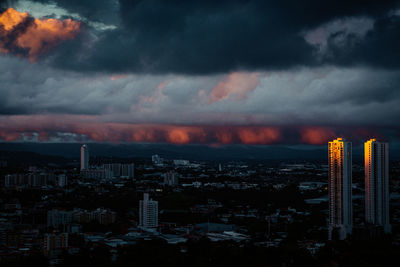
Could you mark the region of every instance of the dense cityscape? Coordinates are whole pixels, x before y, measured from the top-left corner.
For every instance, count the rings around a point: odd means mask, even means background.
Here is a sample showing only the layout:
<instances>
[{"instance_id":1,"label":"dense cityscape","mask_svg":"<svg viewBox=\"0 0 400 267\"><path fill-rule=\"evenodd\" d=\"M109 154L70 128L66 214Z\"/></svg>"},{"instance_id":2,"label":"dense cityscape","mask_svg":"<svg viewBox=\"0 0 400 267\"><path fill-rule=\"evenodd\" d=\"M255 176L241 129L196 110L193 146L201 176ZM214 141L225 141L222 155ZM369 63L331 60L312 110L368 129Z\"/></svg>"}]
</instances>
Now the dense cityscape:
<instances>
[{"instance_id":1,"label":"dense cityscape","mask_svg":"<svg viewBox=\"0 0 400 267\"><path fill-rule=\"evenodd\" d=\"M148 158L129 159L125 158L90 157L90 144L81 146L80 161L72 160L63 166L45 163L31 166L2 157L1 168L0 259L2 266L16 266L33 261L42 266L123 266L127 264L179 266L226 266L251 262L251 266L349 266L353 263L363 262L365 266L377 266L378 262L390 262L400 250L400 213L396 208L400 203L400 161L389 161L387 144L372 139L365 143L365 163L359 159L352 159L350 142L338 139L329 143L329 160L221 161L191 161L183 159L167 159L158 154ZM390 187L390 202L388 193Z\"/></svg>"},{"instance_id":2,"label":"dense cityscape","mask_svg":"<svg viewBox=\"0 0 400 267\"><path fill-rule=\"evenodd\" d=\"M233 267L398 267L400 246L400 0L278 0L0 0L0 267L126 267Z\"/></svg>"}]
</instances>

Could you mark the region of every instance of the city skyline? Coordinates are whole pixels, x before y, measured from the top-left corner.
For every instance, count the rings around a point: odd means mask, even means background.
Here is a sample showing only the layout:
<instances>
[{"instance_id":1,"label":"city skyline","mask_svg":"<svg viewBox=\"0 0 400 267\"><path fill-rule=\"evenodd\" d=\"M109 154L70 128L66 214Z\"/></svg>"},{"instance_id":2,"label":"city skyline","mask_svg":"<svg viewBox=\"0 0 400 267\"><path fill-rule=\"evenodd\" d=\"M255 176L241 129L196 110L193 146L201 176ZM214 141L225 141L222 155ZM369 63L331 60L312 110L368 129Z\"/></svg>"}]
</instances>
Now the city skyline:
<instances>
[{"instance_id":1,"label":"city skyline","mask_svg":"<svg viewBox=\"0 0 400 267\"><path fill-rule=\"evenodd\" d=\"M365 142L364 161L353 164L352 143L341 137L328 143L328 157L323 160L258 160L252 159L230 160L190 160L183 157L176 158L167 156L163 153L133 158L98 156L92 157L87 168L80 169L81 163L76 157L63 159L56 164L51 161L62 157L49 156L32 164L22 156L16 157L12 153L0 155L0 189L2 197L0 208L0 263L15 262L19 266L26 266L18 263L32 259L41 259L42 265L51 264L61 265L75 261L93 263L97 260L86 253L101 248L102 264L109 267L150 260L146 255L161 246L167 251L168 261L176 261L175 266L189 266L194 257L207 259L204 266L209 266L210 262L223 262L223 266L233 266L222 252L213 253L211 260L207 252L210 248L241 252L233 262L246 258L245 262L254 262L249 266L263 266L272 262L284 263L290 261L296 264L306 262L306 266L323 266L335 260L341 264L351 262L387 262L398 256L400 215L396 208L400 203L400 184L398 178L400 171L400 161L391 159L389 168L389 145L372 138ZM166 256L153 260L159 264L165 262ZM327 255L326 250L335 249L335 255ZM131 249L140 249L140 254L131 253ZM29 153L30 159L34 159L38 154ZM83 153L89 147L82 145ZM81 155L77 145L76 156Z\"/></svg>"},{"instance_id":2,"label":"city skyline","mask_svg":"<svg viewBox=\"0 0 400 267\"><path fill-rule=\"evenodd\" d=\"M0 266L87 267L153 266L216 267L248 266L253 267L331 267L335 266L396 267L400 250L400 39L400 0L301 0L0 0Z\"/></svg>"}]
</instances>

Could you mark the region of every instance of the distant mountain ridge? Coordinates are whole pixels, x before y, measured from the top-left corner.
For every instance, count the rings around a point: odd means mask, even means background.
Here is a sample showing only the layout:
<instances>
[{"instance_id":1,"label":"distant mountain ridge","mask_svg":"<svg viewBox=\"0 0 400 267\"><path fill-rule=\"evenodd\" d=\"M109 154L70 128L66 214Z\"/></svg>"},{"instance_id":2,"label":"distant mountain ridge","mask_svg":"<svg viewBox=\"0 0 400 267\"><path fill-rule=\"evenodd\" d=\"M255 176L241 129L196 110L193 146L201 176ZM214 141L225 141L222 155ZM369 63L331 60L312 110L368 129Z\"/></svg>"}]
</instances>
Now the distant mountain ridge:
<instances>
[{"instance_id":1,"label":"distant mountain ridge","mask_svg":"<svg viewBox=\"0 0 400 267\"><path fill-rule=\"evenodd\" d=\"M130 158L150 158L154 153L168 159L210 160L253 159L258 160L269 159L273 160L284 159L304 159L325 160L327 157L327 146L280 146L276 145L270 146L230 145L223 146L191 145L153 144L121 144L99 143L88 143L90 155L95 156ZM67 158L80 158L80 143L0 143L0 151L21 151L32 152L43 155L61 156ZM363 149L357 147L353 149L353 157L362 159ZM400 158L397 156L391 151L391 158Z\"/></svg>"}]
</instances>

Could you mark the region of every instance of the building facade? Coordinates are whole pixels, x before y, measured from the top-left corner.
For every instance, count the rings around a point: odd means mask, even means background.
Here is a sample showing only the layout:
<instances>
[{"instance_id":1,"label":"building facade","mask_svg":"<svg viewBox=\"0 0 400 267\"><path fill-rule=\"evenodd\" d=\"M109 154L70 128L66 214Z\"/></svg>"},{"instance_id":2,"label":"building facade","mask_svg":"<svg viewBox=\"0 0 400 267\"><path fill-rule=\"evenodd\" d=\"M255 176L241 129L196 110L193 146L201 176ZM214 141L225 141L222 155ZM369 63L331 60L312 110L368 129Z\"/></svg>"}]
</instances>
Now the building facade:
<instances>
[{"instance_id":1,"label":"building facade","mask_svg":"<svg viewBox=\"0 0 400 267\"><path fill-rule=\"evenodd\" d=\"M390 198L389 191L389 158L388 143L379 142L375 139L371 139L364 143L365 178L365 213L366 223L371 226L382 227L385 233L390 233L391 229L389 213L389 202Z\"/></svg>"},{"instance_id":2,"label":"building facade","mask_svg":"<svg viewBox=\"0 0 400 267\"><path fill-rule=\"evenodd\" d=\"M89 169L89 153L88 146L84 144L81 148L81 170L85 170Z\"/></svg>"},{"instance_id":3,"label":"building facade","mask_svg":"<svg viewBox=\"0 0 400 267\"><path fill-rule=\"evenodd\" d=\"M140 200L139 207L139 225L144 228L147 229L153 229L158 227L158 202L151 199L149 199L149 197L148 193L144 193L144 196L143 200Z\"/></svg>"},{"instance_id":4,"label":"building facade","mask_svg":"<svg viewBox=\"0 0 400 267\"><path fill-rule=\"evenodd\" d=\"M111 163L107 164L104 164L103 167L105 173L105 177L106 179L122 177L127 178L134 178L134 163L125 164L119 163Z\"/></svg>"},{"instance_id":5,"label":"building facade","mask_svg":"<svg viewBox=\"0 0 400 267\"><path fill-rule=\"evenodd\" d=\"M175 186L179 185L178 174L172 171L170 171L164 174L164 185L171 186Z\"/></svg>"},{"instance_id":6,"label":"building facade","mask_svg":"<svg viewBox=\"0 0 400 267\"><path fill-rule=\"evenodd\" d=\"M351 142L346 142L343 138L338 138L328 143L328 159L329 163L328 165L329 169L328 173L329 209L329 223L328 227L329 235L329 239L337 239L344 240L352 231L352 146Z\"/></svg>"},{"instance_id":7,"label":"building facade","mask_svg":"<svg viewBox=\"0 0 400 267\"><path fill-rule=\"evenodd\" d=\"M130 164L122 164L121 167L121 177L130 178L134 178L134 164L132 163Z\"/></svg>"},{"instance_id":8,"label":"building facade","mask_svg":"<svg viewBox=\"0 0 400 267\"><path fill-rule=\"evenodd\" d=\"M65 230L67 225L71 224L72 220L72 211L68 211L53 209L54 210L49 210L47 213L47 226L55 229L59 229L61 226L65 232Z\"/></svg>"},{"instance_id":9,"label":"building facade","mask_svg":"<svg viewBox=\"0 0 400 267\"><path fill-rule=\"evenodd\" d=\"M69 247L68 242L68 233L47 233L44 235L43 246L44 254L47 255L51 255L57 251L64 249L66 249Z\"/></svg>"}]
</instances>

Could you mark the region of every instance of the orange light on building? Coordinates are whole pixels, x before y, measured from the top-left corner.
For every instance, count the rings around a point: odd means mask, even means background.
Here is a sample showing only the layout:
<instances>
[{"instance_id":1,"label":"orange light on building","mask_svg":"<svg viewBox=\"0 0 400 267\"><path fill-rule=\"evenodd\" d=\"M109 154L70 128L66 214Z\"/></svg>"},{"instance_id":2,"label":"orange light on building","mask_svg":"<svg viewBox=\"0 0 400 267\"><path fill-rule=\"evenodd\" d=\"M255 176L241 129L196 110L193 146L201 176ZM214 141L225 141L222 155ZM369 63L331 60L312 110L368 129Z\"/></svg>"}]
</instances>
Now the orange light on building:
<instances>
[{"instance_id":1,"label":"orange light on building","mask_svg":"<svg viewBox=\"0 0 400 267\"><path fill-rule=\"evenodd\" d=\"M334 236L338 235L338 239L345 239L352 231L352 146L351 142L346 142L343 138L338 138L328 143L328 165L329 169L328 176L329 206L329 239L335 239Z\"/></svg>"}]
</instances>

